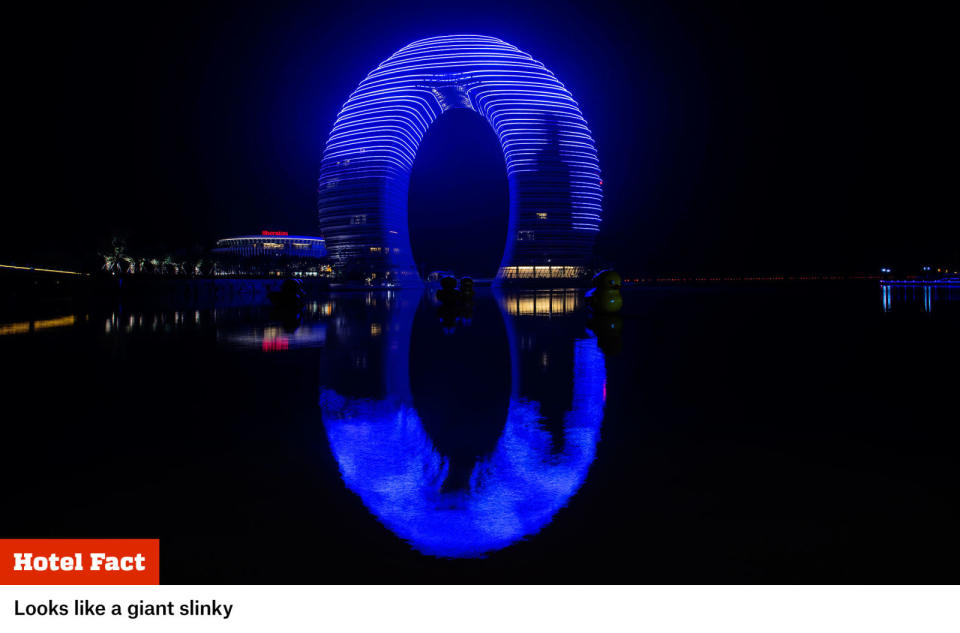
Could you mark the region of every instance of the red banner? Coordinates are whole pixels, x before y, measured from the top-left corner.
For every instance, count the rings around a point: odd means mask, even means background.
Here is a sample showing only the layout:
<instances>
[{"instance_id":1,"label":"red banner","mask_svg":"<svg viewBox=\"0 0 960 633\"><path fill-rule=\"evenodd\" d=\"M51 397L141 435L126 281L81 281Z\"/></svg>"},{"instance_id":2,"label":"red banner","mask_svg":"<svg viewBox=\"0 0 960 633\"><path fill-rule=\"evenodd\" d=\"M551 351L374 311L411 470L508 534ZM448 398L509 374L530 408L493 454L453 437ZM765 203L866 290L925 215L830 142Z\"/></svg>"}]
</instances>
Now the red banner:
<instances>
[{"instance_id":1,"label":"red banner","mask_svg":"<svg viewBox=\"0 0 960 633\"><path fill-rule=\"evenodd\" d=\"M159 539L0 539L0 585L159 585Z\"/></svg>"}]
</instances>

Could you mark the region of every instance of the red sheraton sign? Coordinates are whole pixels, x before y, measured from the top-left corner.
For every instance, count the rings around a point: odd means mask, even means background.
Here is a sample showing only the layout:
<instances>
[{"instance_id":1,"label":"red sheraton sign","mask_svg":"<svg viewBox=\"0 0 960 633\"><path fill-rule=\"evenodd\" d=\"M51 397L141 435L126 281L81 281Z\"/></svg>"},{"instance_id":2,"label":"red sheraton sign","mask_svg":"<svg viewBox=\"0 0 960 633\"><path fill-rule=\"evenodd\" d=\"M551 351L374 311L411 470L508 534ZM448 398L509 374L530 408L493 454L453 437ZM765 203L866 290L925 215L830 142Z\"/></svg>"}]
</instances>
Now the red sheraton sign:
<instances>
[{"instance_id":1,"label":"red sheraton sign","mask_svg":"<svg viewBox=\"0 0 960 633\"><path fill-rule=\"evenodd\" d=\"M159 539L0 539L0 585L142 585L159 584Z\"/></svg>"},{"instance_id":2,"label":"red sheraton sign","mask_svg":"<svg viewBox=\"0 0 960 633\"><path fill-rule=\"evenodd\" d=\"M272 231L264 230L260 233L264 236L288 236L288 231Z\"/></svg>"}]
</instances>

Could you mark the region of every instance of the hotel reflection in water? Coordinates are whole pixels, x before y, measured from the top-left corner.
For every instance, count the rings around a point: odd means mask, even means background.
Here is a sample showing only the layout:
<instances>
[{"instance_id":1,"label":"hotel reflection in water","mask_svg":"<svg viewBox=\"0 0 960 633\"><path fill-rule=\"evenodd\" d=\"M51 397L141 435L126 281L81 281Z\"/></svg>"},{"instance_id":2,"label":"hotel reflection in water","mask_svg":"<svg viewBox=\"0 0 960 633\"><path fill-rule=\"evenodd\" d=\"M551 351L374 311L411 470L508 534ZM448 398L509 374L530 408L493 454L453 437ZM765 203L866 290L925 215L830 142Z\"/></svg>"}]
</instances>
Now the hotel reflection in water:
<instances>
[{"instance_id":1,"label":"hotel reflection in water","mask_svg":"<svg viewBox=\"0 0 960 633\"><path fill-rule=\"evenodd\" d=\"M313 348L320 367L318 424L322 424L329 448L336 460L344 485L361 499L371 516L422 554L445 557L479 557L506 547L540 532L583 486L596 453L605 406L606 378L603 353L589 328L578 290L562 290L501 293L484 290L477 294L475 315L458 326L491 334L506 351L499 362L478 365L486 375L500 376L507 386L502 413L484 425L491 438L467 464L466 475L454 475L456 459L442 452L433 436L440 428L456 429L460 419L441 419L442 425L430 427L416 405L411 380L411 348L422 354L425 348L444 350L444 342L467 337L469 330L442 335L435 298L416 290L333 294L306 306L299 318L287 319L261 306L234 306L196 309L127 311L119 307L105 315L70 315L53 319L0 324L0 334L34 336L81 327L94 336L110 339L117 337L214 336L220 346L238 352L292 353ZM443 338L427 345L413 336L414 324Z\"/></svg>"},{"instance_id":2,"label":"hotel reflection in water","mask_svg":"<svg viewBox=\"0 0 960 633\"><path fill-rule=\"evenodd\" d=\"M478 557L506 547L540 531L583 485L596 452L603 417L606 380L603 355L593 335L586 329L576 290L479 296L476 316L468 327L484 327L483 319L501 319L510 355L500 370L510 376L509 400L500 420L490 420L490 427L502 429L491 446L471 463L466 477L454 474L453 458L440 452L415 401L411 377L411 341L417 341L415 323L436 322L435 305L419 293L387 292L337 307L327 338L319 402L328 442L346 486L360 498L373 517L422 554L444 557ZM460 486L449 486L450 479L461 479ZM462 421L451 419L444 422L456 427Z\"/></svg>"}]
</instances>

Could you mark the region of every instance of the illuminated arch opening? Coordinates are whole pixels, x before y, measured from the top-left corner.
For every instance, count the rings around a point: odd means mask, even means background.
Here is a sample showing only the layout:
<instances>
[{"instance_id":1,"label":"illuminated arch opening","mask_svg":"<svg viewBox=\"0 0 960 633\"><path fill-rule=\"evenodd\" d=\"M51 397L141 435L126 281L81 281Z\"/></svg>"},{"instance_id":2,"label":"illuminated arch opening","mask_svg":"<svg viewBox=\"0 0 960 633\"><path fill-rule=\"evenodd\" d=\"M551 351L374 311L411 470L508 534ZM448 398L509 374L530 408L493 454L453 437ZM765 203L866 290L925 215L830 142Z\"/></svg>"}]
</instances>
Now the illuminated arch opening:
<instances>
[{"instance_id":1,"label":"illuminated arch opening","mask_svg":"<svg viewBox=\"0 0 960 633\"><path fill-rule=\"evenodd\" d=\"M318 184L319 223L331 256L344 270L351 267L403 283L419 282L408 235L407 202L410 173L423 135L440 114L452 108L468 108L482 115L494 129L504 154L510 192L508 239L498 273L500 279L529 278L573 278L583 275L601 219L602 183L595 146L589 129L573 97L544 65L515 47L491 36L453 35L419 40L402 48L370 72L345 103L327 141Z\"/></svg>"},{"instance_id":2,"label":"illuminated arch opening","mask_svg":"<svg viewBox=\"0 0 960 633\"><path fill-rule=\"evenodd\" d=\"M496 135L483 117L468 109L462 108L444 112L427 131L419 148L411 174L408 199L408 226L413 258L422 277L438 269L484 278L494 277L500 264L507 237L509 205L509 189L503 154Z\"/></svg>"}]
</instances>

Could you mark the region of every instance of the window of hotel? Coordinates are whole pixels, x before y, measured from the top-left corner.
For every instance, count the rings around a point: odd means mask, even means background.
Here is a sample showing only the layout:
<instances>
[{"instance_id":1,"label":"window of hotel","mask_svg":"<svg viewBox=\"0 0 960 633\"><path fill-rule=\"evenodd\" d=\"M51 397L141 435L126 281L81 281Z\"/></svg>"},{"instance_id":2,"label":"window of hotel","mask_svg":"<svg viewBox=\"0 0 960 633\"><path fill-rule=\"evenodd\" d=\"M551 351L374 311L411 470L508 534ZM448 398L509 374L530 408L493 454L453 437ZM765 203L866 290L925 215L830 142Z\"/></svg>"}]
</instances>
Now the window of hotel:
<instances>
[{"instance_id":1,"label":"window of hotel","mask_svg":"<svg viewBox=\"0 0 960 633\"><path fill-rule=\"evenodd\" d=\"M531 266L512 266L501 268L498 276L502 278L520 279L527 278L553 278L574 279L580 277L583 273L583 269L578 266Z\"/></svg>"},{"instance_id":2,"label":"window of hotel","mask_svg":"<svg viewBox=\"0 0 960 633\"><path fill-rule=\"evenodd\" d=\"M367 217L364 213L364 215L356 215L352 216L351 220L351 224L356 225L366 224Z\"/></svg>"},{"instance_id":3,"label":"window of hotel","mask_svg":"<svg viewBox=\"0 0 960 633\"><path fill-rule=\"evenodd\" d=\"M517 241L534 241L534 231L518 231L517 236Z\"/></svg>"},{"instance_id":4,"label":"window of hotel","mask_svg":"<svg viewBox=\"0 0 960 633\"><path fill-rule=\"evenodd\" d=\"M546 212L537 212L537 215L536 213L538 219L543 220L547 219L548 215Z\"/></svg>"}]
</instances>

